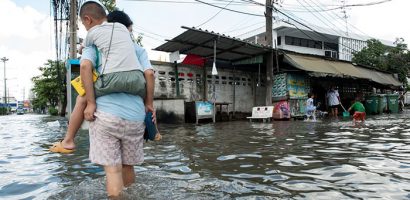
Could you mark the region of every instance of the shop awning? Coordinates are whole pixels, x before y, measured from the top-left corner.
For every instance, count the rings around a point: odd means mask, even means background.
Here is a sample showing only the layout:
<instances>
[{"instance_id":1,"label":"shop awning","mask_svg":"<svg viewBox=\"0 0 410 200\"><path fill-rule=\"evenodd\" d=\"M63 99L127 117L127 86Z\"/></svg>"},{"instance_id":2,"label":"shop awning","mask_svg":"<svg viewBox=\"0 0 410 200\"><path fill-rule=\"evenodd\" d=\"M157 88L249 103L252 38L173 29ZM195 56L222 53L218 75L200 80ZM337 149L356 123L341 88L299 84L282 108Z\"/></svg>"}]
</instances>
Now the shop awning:
<instances>
[{"instance_id":1,"label":"shop awning","mask_svg":"<svg viewBox=\"0 0 410 200\"><path fill-rule=\"evenodd\" d=\"M266 46L252 43L241 40L237 38L230 37L226 35L216 33L194 28L182 27L187 30L174 38L170 40L166 40L167 42L156 48L153 50L168 52L172 52L179 51L180 54L192 54L200 56L208 59L213 58L214 50L214 41L216 41L216 58L219 60L232 61L245 60L243 59L253 58L256 56L261 55L273 50L270 46Z\"/></svg>"},{"instance_id":2,"label":"shop awning","mask_svg":"<svg viewBox=\"0 0 410 200\"><path fill-rule=\"evenodd\" d=\"M348 62L328 60L322 58L311 56L292 54L286 53L284 56L284 62L285 62L301 70L306 71L312 76L319 76L317 77L325 76L353 78L364 79L370 80L383 85L398 86L403 85L391 74L382 72L354 65Z\"/></svg>"}]
</instances>

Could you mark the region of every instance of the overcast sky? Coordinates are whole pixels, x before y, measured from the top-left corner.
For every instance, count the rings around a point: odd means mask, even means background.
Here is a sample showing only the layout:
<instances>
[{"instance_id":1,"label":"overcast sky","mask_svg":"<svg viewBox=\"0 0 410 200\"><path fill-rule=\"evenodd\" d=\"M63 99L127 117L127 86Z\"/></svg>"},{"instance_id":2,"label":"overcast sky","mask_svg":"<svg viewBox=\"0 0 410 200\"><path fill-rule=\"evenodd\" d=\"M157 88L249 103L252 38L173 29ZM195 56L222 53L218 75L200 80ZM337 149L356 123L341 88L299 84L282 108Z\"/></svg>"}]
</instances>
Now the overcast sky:
<instances>
[{"instance_id":1,"label":"overcast sky","mask_svg":"<svg viewBox=\"0 0 410 200\"><path fill-rule=\"evenodd\" d=\"M10 59L6 64L9 94L21 100L24 93L27 99L29 90L32 86L31 77L39 74L38 68L49 59L55 59L53 35L53 24L50 15L50 0L0 0L0 22L1 26L0 37L0 57L5 56ZM135 23L134 32L143 34L143 45L149 52L150 60L168 60L168 55L155 52L150 50L164 43L164 39L171 39L184 31L180 26L196 27L202 24L201 28L241 38L264 31L264 18L236 13L224 10L217 15L211 20L204 24L209 19L221 10L204 4L196 3L191 4L163 3L149 1L117 0L117 6L129 14ZM348 18L348 31L385 40L394 41L396 37L403 37L406 43L410 43L410 27L407 21L410 17L410 0L393 0L384 4L362 7L353 7L346 9ZM330 8L341 5L340 0L280 0L281 4L278 8L319 30L321 26L336 32L346 32L345 22L341 20L343 16L340 9L329 12L314 12L321 9ZM253 14L263 14L264 7L250 4L238 5L237 0L220 0L217 5L223 7ZM3 73L3 63L0 63L0 95L4 96ZM356 4L380 1L381 0L347 0L347 4ZM80 23L80 36L84 38L86 33ZM178 2L185 1L195 2L194 0L173 0ZM286 17L281 16L278 18L286 20ZM211 2L211 0L202 0L206 2ZM262 3L266 1L256 0ZM309 10L315 13L305 12Z\"/></svg>"}]
</instances>

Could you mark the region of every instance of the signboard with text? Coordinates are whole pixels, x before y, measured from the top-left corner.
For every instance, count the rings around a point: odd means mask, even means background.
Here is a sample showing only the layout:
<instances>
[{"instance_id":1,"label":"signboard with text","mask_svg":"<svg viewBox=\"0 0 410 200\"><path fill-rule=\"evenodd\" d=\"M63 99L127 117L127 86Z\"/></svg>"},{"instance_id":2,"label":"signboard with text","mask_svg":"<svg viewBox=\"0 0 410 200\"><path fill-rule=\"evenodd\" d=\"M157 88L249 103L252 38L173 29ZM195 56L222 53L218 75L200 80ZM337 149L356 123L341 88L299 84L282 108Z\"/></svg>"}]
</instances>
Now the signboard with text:
<instances>
[{"instance_id":1,"label":"signboard with text","mask_svg":"<svg viewBox=\"0 0 410 200\"><path fill-rule=\"evenodd\" d=\"M212 102L204 101L196 101L195 104L196 116L197 122L198 124L198 119L203 119L212 118L215 123L215 118L214 105Z\"/></svg>"}]
</instances>

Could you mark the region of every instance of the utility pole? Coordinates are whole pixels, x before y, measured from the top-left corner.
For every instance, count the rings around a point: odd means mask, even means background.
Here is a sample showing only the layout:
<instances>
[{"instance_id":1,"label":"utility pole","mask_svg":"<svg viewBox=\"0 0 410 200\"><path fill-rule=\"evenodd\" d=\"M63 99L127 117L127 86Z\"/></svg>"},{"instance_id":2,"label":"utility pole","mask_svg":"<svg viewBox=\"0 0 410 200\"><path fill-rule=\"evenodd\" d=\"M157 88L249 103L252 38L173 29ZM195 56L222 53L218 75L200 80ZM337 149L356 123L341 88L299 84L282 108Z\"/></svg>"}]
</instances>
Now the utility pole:
<instances>
[{"instance_id":1,"label":"utility pole","mask_svg":"<svg viewBox=\"0 0 410 200\"><path fill-rule=\"evenodd\" d=\"M7 91L6 87L7 89L6 82L6 63L9 59L5 57L1 58L1 60L4 64L4 106L8 107L7 106Z\"/></svg>"},{"instance_id":2,"label":"utility pole","mask_svg":"<svg viewBox=\"0 0 410 200\"><path fill-rule=\"evenodd\" d=\"M77 57L77 0L70 0L70 19L69 17L70 24L70 28L69 26L70 32L70 59L76 59Z\"/></svg>"},{"instance_id":3,"label":"utility pole","mask_svg":"<svg viewBox=\"0 0 410 200\"><path fill-rule=\"evenodd\" d=\"M273 67L273 51L269 51L267 54L266 71L266 97L265 102L266 106L268 106L272 105L272 95ZM266 10L265 14L266 20L266 34L265 36L266 40L266 44L272 47L273 42L272 33L272 13L273 9L272 0L266 0L266 5L265 3Z\"/></svg>"}]
</instances>

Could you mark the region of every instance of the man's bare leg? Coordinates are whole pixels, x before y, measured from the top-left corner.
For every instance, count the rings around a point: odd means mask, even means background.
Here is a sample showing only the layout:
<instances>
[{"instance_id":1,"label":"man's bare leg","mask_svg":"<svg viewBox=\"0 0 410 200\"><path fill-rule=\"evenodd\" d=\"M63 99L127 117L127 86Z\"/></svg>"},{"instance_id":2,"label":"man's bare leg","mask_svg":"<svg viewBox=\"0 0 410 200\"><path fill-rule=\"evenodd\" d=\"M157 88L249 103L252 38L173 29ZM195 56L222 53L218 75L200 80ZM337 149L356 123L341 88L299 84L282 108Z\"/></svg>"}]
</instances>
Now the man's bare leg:
<instances>
[{"instance_id":1,"label":"man's bare leg","mask_svg":"<svg viewBox=\"0 0 410 200\"><path fill-rule=\"evenodd\" d=\"M84 110L87 104L86 101L85 97L79 96L76 99L76 103L72 113L70 117L66 135L65 136L62 142L62 146L66 149L75 149L75 146L74 139L79 129L80 128L84 118Z\"/></svg>"},{"instance_id":2,"label":"man's bare leg","mask_svg":"<svg viewBox=\"0 0 410 200\"><path fill-rule=\"evenodd\" d=\"M335 116L334 113L334 108L331 108L331 116L334 117Z\"/></svg>"},{"instance_id":3,"label":"man's bare leg","mask_svg":"<svg viewBox=\"0 0 410 200\"><path fill-rule=\"evenodd\" d=\"M106 187L108 195L110 198L114 198L119 197L124 187L123 180L122 166L120 165L116 166L104 166L104 168L106 175Z\"/></svg>"},{"instance_id":4,"label":"man's bare leg","mask_svg":"<svg viewBox=\"0 0 410 200\"><path fill-rule=\"evenodd\" d=\"M135 182L135 174L134 167L130 165L122 165L122 172L123 184L125 187L129 187L131 185Z\"/></svg>"}]
</instances>

